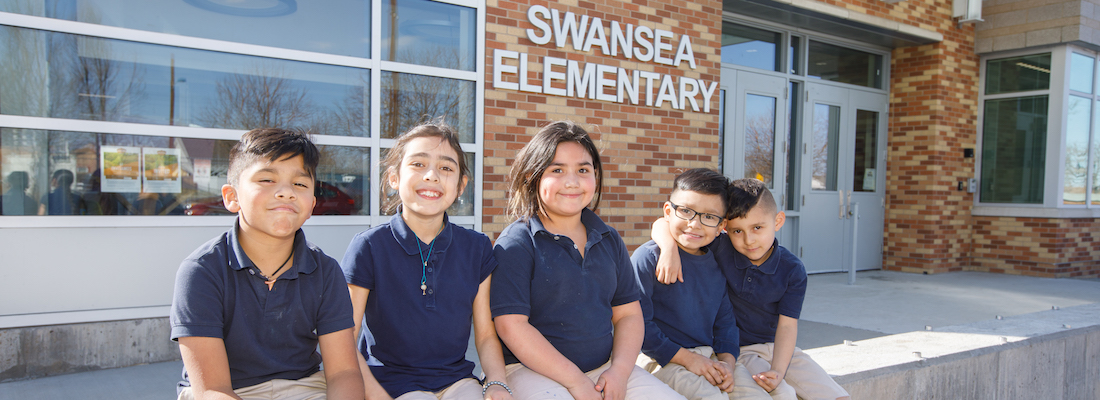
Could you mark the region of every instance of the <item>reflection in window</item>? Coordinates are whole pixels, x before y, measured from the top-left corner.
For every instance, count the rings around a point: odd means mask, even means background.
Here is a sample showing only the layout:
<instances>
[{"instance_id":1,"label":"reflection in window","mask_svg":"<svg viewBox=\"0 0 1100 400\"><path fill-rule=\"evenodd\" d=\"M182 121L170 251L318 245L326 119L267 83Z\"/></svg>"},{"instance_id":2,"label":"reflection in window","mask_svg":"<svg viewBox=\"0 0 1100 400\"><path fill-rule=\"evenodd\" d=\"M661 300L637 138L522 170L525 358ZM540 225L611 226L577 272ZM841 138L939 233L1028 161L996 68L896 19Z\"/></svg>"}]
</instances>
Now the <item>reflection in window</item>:
<instances>
[{"instance_id":1,"label":"reflection in window","mask_svg":"<svg viewBox=\"0 0 1100 400\"><path fill-rule=\"evenodd\" d=\"M454 202L446 211L450 216L474 216L474 210L473 205L474 199L474 180L472 175L468 180L462 194L456 198ZM396 207L400 203L400 199L397 195L397 191L389 186L388 183L383 182L380 191L380 215L394 215L396 211ZM482 166L476 163L474 153L465 151L464 156L471 173ZM381 153L380 158L384 160L387 154L390 149L381 149Z\"/></svg>"},{"instance_id":2,"label":"reflection in window","mask_svg":"<svg viewBox=\"0 0 1100 400\"><path fill-rule=\"evenodd\" d=\"M474 142L475 126L475 82L452 79L391 72L382 72L381 118L383 138L395 138L420 123L432 118L441 117L458 132L462 142L469 143Z\"/></svg>"},{"instance_id":3,"label":"reflection in window","mask_svg":"<svg viewBox=\"0 0 1100 400\"><path fill-rule=\"evenodd\" d=\"M776 98L770 97L748 94L745 103L745 177L762 180L770 189L774 181L773 176L774 167Z\"/></svg>"},{"instance_id":4,"label":"reflection in window","mask_svg":"<svg viewBox=\"0 0 1100 400\"><path fill-rule=\"evenodd\" d=\"M1083 205L1086 203L1086 189L1088 174L1089 133L1092 99L1071 95L1069 99L1068 116L1065 139L1066 152L1063 188L1063 204Z\"/></svg>"},{"instance_id":5,"label":"reflection in window","mask_svg":"<svg viewBox=\"0 0 1100 400\"><path fill-rule=\"evenodd\" d=\"M6 45L0 48L0 80L6 83L0 87L0 114L231 129L275 127L305 130L320 134L355 136L368 136L369 71L352 68L213 52L0 26L0 38Z\"/></svg>"},{"instance_id":6,"label":"reflection in window","mask_svg":"<svg viewBox=\"0 0 1100 400\"><path fill-rule=\"evenodd\" d=\"M820 42L809 41L808 76L824 80L881 89L883 78L883 56Z\"/></svg>"},{"instance_id":7,"label":"reflection in window","mask_svg":"<svg viewBox=\"0 0 1100 400\"><path fill-rule=\"evenodd\" d=\"M1050 89L1051 53L1041 54L1007 58L988 61L986 65L985 94L995 94Z\"/></svg>"},{"instance_id":8,"label":"reflection in window","mask_svg":"<svg viewBox=\"0 0 1100 400\"><path fill-rule=\"evenodd\" d=\"M1091 205L1100 205L1100 101L1098 101L1094 108L1094 113L1093 121L1094 125L1092 135L1090 156L1091 164L1091 192L1090 201Z\"/></svg>"},{"instance_id":9,"label":"reflection in window","mask_svg":"<svg viewBox=\"0 0 1100 400\"><path fill-rule=\"evenodd\" d=\"M731 23L724 21L722 31L722 44L721 53L722 63L728 63L772 71L779 71L779 47L782 34Z\"/></svg>"},{"instance_id":10,"label":"reflection in window","mask_svg":"<svg viewBox=\"0 0 1100 400\"><path fill-rule=\"evenodd\" d=\"M811 144L812 175L811 190L837 191L837 170L839 139L840 107L822 104L814 104L813 135Z\"/></svg>"},{"instance_id":11,"label":"reflection in window","mask_svg":"<svg viewBox=\"0 0 1100 400\"><path fill-rule=\"evenodd\" d=\"M877 174L881 172L876 169L877 159L877 130L879 113L865 110L857 110L856 115L855 130L853 186L853 191L872 192L876 191Z\"/></svg>"},{"instance_id":12,"label":"reflection in window","mask_svg":"<svg viewBox=\"0 0 1100 400\"><path fill-rule=\"evenodd\" d=\"M1048 96L1039 96L991 100L986 100L983 125L980 194L980 202L994 203L1042 204L1046 149Z\"/></svg>"},{"instance_id":13,"label":"reflection in window","mask_svg":"<svg viewBox=\"0 0 1100 400\"><path fill-rule=\"evenodd\" d=\"M802 204L796 200L801 194L801 174L802 160L801 153L797 150L793 150L796 155L792 156L792 150L783 151L786 158L786 175L784 179L787 184L786 192L787 210L797 211ZM802 132L802 124L803 118L798 117L802 114L801 83L792 81L789 84L790 93L788 115L788 127L787 138L788 148L797 147L796 143L803 143Z\"/></svg>"},{"instance_id":14,"label":"reflection in window","mask_svg":"<svg viewBox=\"0 0 1100 400\"><path fill-rule=\"evenodd\" d=\"M471 8L434 2L426 0L401 0L400 2L390 1L382 1L382 58L389 61L471 71L475 70L476 46L476 11Z\"/></svg>"},{"instance_id":15,"label":"reflection in window","mask_svg":"<svg viewBox=\"0 0 1100 400\"><path fill-rule=\"evenodd\" d=\"M194 0L171 1L127 0L0 0L0 11L124 28L172 34L355 57L370 58L370 2L358 1L327 2L303 0L230 1Z\"/></svg>"},{"instance_id":16,"label":"reflection in window","mask_svg":"<svg viewBox=\"0 0 1100 400\"><path fill-rule=\"evenodd\" d=\"M800 38L796 36L790 36L789 56L789 74L801 74L801 61Z\"/></svg>"},{"instance_id":17,"label":"reflection in window","mask_svg":"<svg viewBox=\"0 0 1100 400\"><path fill-rule=\"evenodd\" d=\"M1087 56L1072 52L1070 68L1070 89L1078 92L1089 93L1093 93L1094 58Z\"/></svg>"},{"instance_id":18,"label":"reflection in window","mask_svg":"<svg viewBox=\"0 0 1100 400\"><path fill-rule=\"evenodd\" d=\"M220 140L3 128L0 132L0 150L3 156L0 173L4 178L3 198L0 202L0 215L210 215L229 214L221 200L221 187L226 183L229 151L236 141ZM369 191L369 148L319 146L322 156L317 172L317 204L313 213L344 215L367 214L362 202Z\"/></svg>"}]
</instances>

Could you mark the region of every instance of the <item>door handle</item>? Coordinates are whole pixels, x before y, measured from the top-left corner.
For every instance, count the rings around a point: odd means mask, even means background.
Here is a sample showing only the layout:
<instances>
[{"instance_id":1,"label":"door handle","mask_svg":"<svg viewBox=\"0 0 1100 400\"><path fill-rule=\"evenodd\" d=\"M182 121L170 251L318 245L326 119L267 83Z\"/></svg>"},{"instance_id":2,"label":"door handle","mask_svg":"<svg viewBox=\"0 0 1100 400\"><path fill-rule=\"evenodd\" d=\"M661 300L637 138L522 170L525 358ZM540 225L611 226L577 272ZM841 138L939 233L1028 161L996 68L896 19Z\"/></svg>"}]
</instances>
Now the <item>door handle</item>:
<instances>
[{"instance_id":1,"label":"door handle","mask_svg":"<svg viewBox=\"0 0 1100 400\"><path fill-rule=\"evenodd\" d=\"M852 207L851 202L852 195L854 190L849 190L848 192L846 205L847 211L848 209L847 216L849 218L851 218L854 214Z\"/></svg>"}]
</instances>

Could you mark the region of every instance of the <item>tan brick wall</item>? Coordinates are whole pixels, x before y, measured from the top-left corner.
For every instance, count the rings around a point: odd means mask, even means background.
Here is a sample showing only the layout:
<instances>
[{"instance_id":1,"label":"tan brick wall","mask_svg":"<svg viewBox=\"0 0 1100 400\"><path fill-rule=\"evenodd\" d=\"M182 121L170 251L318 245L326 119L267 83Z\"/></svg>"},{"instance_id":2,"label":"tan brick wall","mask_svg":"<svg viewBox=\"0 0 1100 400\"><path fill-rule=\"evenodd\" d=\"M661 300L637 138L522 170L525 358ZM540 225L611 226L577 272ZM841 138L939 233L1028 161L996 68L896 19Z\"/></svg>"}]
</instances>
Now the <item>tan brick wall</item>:
<instances>
[{"instance_id":1,"label":"tan brick wall","mask_svg":"<svg viewBox=\"0 0 1100 400\"><path fill-rule=\"evenodd\" d=\"M718 93L714 96L709 113L676 110L666 104L661 108L633 105L498 89L493 88L492 49L503 49L529 54L531 80L541 82L542 58L547 55L578 61L699 79L708 82L718 82L720 72L721 2L716 0L692 2L674 0L654 1L626 1L606 0L549 2L545 1L489 1L487 5L485 120L485 172L483 231L494 238L512 219L506 215L507 175L516 152L546 123L568 118L583 124L593 135L601 149L604 168L604 194L598 213L607 222L619 231L631 250L648 239L650 223L660 214L660 204L667 199L672 180L681 170L698 167L718 168L719 150ZM675 34L674 47L681 35L691 36L698 67L693 72L685 62L679 70L666 65L603 55L599 50L575 51L569 44L559 49L552 43L537 46L526 37L525 30L533 27L526 14L530 5L542 5L552 9L627 24L671 31Z\"/></svg>"},{"instance_id":2,"label":"tan brick wall","mask_svg":"<svg viewBox=\"0 0 1100 400\"><path fill-rule=\"evenodd\" d=\"M981 54L997 51L1011 50L1060 43L1079 42L1100 46L1100 14L1096 2L1085 0L983 0L983 22L977 23L977 51Z\"/></svg>"},{"instance_id":3,"label":"tan brick wall","mask_svg":"<svg viewBox=\"0 0 1100 400\"><path fill-rule=\"evenodd\" d=\"M1094 237L1094 232L1100 232L1100 219L1060 219L993 217L975 217L974 270L990 272L1050 277L1100 277L1100 244Z\"/></svg>"}]
</instances>

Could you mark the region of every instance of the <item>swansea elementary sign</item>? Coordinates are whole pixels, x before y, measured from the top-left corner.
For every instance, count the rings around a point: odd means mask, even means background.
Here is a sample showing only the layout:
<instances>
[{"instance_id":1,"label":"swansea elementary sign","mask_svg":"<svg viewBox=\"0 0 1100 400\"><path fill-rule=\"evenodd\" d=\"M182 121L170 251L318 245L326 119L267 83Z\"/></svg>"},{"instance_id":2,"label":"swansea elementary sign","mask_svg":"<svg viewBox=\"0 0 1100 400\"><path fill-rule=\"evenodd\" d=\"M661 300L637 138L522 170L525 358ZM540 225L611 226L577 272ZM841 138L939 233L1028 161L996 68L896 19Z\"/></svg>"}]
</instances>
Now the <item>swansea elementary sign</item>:
<instances>
[{"instance_id":1,"label":"swansea elementary sign","mask_svg":"<svg viewBox=\"0 0 1100 400\"><path fill-rule=\"evenodd\" d=\"M675 109L683 110L690 106L693 111L709 112L711 100L717 89L717 82L705 82L699 79L624 68L547 56L542 57L541 81L530 74L528 54L494 48L493 57L493 88L621 103L660 107L667 101ZM678 68L686 62L692 71L697 67L690 36L683 35L677 39L672 32L610 21L606 27L603 20L583 15L579 17L572 12L562 13L558 10L536 5L528 9L527 16L534 29L526 29L526 37L538 46L553 43L557 49L570 45L576 51L593 52L597 47L602 55L658 64ZM508 81L504 79L506 75L512 77Z\"/></svg>"}]
</instances>

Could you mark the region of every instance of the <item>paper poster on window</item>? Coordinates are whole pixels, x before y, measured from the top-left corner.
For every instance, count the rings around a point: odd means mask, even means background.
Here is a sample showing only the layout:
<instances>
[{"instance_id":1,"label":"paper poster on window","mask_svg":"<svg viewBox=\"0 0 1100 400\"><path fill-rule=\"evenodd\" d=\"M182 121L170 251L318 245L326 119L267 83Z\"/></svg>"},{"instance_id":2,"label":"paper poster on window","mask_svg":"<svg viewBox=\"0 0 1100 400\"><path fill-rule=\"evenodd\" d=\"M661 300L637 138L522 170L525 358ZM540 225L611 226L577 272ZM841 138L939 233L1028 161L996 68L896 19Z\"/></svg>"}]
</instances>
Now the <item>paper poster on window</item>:
<instances>
[{"instance_id":1,"label":"paper poster on window","mask_svg":"<svg viewBox=\"0 0 1100 400\"><path fill-rule=\"evenodd\" d=\"M124 146L102 146L101 151L100 164L101 192L108 193L137 193L141 192L140 166L141 148Z\"/></svg>"},{"instance_id":2,"label":"paper poster on window","mask_svg":"<svg viewBox=\"0 0 1100 400\"><path fill-rule=\"evenodd\" d=\"M863 186L863 191L875 191L876 181L876 172L874 168L867 168L864 173Z\"/></svg>"},{"instance_id":3,"label":"paper poster on window","mask_svg":"<svg viewBox=\"0 0 1100 400\"><path fill-rule=\"evenodd\" d=\"M193 170L192 173L192 179L196 186L197 190L204 191L209 191L208 185L209 187L211 176L211 159L192 159Z\"/></svg>"},{"instance_id":4,"label":"paper poster on window","mask_svg":"<svg viewBox=\"0 0 1100 400\"><path fill-rule=\"evenodd\" d=\"M180 169L179 165L180 153L179 149L144 147L142 151L142 163L144 183L144 193L181 193Z\"/></svg>"}]
</instances>

